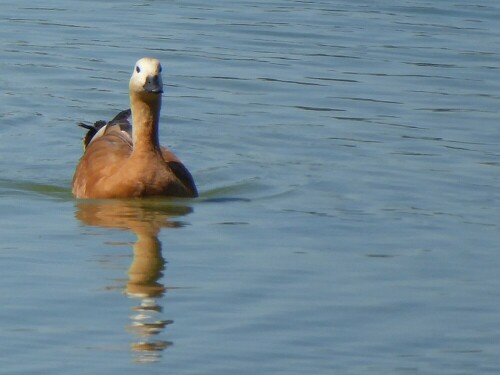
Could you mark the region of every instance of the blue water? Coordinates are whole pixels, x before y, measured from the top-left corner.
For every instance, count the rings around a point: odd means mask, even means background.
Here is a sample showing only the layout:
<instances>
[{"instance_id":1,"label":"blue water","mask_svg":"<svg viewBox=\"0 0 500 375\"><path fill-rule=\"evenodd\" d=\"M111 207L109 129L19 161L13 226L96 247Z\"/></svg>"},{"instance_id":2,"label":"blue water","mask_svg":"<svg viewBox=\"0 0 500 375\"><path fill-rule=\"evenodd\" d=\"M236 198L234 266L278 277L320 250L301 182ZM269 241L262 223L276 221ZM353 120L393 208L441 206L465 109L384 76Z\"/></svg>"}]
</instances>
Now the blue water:
<instances>
[{"instance_id":1,"label":"blue water","mask_svg":"<svg viewBox=\"0 0 500 375\"><path fill-rule=\"evenodd\" d=\"M0 16L0 244L0 373L13 374L496 374L500 373L499 282L500 164L500 6L491 1L297 1L207 2L127 1L20 1L3 4ZM128 105L127 83L136 59L149 55L162 59L165 86L160 141L174 150L192 172L202 195L197 200L129 200L90 202L73 200L70 190L71 178L82 151L80 121L108 120Z\"/></svg>"}]
</instances>

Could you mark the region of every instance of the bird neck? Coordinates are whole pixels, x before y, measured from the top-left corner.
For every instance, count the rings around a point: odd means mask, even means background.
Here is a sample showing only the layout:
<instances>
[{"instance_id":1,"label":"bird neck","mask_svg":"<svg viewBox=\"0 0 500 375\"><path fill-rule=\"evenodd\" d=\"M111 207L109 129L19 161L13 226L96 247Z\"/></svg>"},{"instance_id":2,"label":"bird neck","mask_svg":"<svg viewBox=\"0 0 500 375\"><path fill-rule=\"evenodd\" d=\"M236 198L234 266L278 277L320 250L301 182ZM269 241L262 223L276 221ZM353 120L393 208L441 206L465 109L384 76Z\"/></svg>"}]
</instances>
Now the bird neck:
<instances>
[{"instance_id":1,"label":"bird neck","mask_svg":"<svg viewBox=\"0 0 500 375\"><path fill-rule=\"evenodd\" d=\"M161 105L161 98L159 95L158 99L151 101L146 101L141 98L131 95L131 104L133 127L132 133L133 135L133 148L134 152L159 152L160 150L158 130Z\"/></svg>"}]
</instances>

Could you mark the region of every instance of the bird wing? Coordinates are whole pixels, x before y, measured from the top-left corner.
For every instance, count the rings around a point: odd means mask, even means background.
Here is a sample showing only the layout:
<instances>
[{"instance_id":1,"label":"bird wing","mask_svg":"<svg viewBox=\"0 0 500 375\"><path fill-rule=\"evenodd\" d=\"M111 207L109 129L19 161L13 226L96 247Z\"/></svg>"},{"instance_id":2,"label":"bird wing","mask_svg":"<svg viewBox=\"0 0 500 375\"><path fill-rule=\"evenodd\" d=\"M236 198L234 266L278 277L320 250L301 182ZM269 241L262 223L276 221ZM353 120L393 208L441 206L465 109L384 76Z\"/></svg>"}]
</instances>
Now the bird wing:
<instances>
[{"instance_id":1,"label":"bird wing","mask_svg":"<svg viewBox=\"0 0 500 375\"><path fill-rule=\"evenodd\" d=\"M99 189L100 182L104 178L111 176L118 172L123 165L124 160L128 159L132 152L132 127L129 121L130 114L130 110L126 110L121 112L106 124L104 121L98 121L92 125L83 124L88 131L83 140L85 151L75 172L73 183L73 191L79 196L85 196L89 189Z\"/></svg>"},{"instance_id":2,"label":"bird wing","mask_svg":"<svg viewBox=\"0 0 500 375\"><path fill-rule=\"evenodd\" d=\"M127 134L132 139L131 111L131 110L129 109L119 112L111 121L107 122L100 120L97 121L92 125L84 123L79 123L78 125L88 130L84 137L82 141L84 149L85 151L90 143L101 137L105 134L119 130Z\"/></svg>"},{"instance_id":3,"label":"bird wing","mask_svg":"<svg viewBox=\"0 0 500 375\"><path fill-rule=\"evenodd\" d=\"M184 165L171 151L164 147L161 147L162 155L165 162L170 169L173 173L182 183L186 187L193 192L196 197L197 195L197 189L192 176L188 169Z\"/></svg>"}]
</instances>

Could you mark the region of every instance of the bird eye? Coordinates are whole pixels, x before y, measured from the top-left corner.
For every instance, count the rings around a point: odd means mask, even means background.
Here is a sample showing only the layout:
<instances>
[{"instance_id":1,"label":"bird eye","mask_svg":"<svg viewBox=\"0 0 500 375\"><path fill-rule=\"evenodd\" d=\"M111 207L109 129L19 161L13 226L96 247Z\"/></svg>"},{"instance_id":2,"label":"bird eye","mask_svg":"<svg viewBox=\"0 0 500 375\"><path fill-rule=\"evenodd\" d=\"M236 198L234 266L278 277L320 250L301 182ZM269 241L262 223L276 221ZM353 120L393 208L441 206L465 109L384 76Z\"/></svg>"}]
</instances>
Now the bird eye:
<instances>
[{"instance_id":1,"label":"bird eye","mask_svg":"<svg viewBox=\"0 0 500 375\"><path fill-rule=\"evenodd\" d=\"M136 66L136 72L139 73L140 73L141 69L140 70L139 66Z\"/></svg>"}]
</instances>

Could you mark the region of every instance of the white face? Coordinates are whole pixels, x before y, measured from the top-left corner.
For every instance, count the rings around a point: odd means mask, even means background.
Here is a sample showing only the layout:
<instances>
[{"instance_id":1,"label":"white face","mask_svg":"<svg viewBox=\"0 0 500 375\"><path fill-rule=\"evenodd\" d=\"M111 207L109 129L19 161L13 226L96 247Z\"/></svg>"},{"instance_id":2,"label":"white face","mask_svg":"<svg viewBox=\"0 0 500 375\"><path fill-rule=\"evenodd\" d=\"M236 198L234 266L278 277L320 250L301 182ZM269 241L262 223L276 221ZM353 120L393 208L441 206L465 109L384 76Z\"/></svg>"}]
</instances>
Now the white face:
<instances>
[{"instance_id":1,"label":"white face","mask_svg":"<svg viewBox=\"0 0 500 375\"><path fill-rule=\"evenodd\" d=\"M131 93L159 95L163 92L163 84L161 74L162 68L159 60L152 58L143 58L136 62L129 86Z\"/></svg>"}]
</instances>

